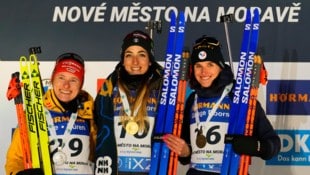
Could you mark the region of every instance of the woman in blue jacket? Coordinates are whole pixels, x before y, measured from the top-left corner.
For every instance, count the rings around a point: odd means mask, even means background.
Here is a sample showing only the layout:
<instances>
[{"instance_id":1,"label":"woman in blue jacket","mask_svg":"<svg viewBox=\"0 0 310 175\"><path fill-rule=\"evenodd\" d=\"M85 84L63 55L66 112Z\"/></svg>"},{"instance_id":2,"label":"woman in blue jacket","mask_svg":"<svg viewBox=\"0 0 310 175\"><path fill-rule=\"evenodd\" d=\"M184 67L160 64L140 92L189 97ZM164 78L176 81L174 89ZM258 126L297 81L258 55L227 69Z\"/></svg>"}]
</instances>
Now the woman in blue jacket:
<instances>
[{"instance_id":1,"label":"woman in blue jacket","mask_svg":"<svg viewBox=\"0 0 310 175\"><path fill-rule=\"evenodd\" d=\"M226 65L222 55L220 44L215 38L203 36L198 39L193 47L191 56L190 77L189 84L194 91L188 98L186 102L181 138L169 134L164 137L165 142L171 150L176 152L179 156L179 161L183 164L190 164L187 175L216 175L220 174L225 144L232 144L233 151L238 154L242 154L259 157L265 160L270 159L278 153L280 149L280 140L266 116L259 102L257 101L254 125L253 136L235 135L227 135L227 131L228 127L233 94L232 90L234 83L233 74L230 66Z\"/></svg>"}]
</instances>

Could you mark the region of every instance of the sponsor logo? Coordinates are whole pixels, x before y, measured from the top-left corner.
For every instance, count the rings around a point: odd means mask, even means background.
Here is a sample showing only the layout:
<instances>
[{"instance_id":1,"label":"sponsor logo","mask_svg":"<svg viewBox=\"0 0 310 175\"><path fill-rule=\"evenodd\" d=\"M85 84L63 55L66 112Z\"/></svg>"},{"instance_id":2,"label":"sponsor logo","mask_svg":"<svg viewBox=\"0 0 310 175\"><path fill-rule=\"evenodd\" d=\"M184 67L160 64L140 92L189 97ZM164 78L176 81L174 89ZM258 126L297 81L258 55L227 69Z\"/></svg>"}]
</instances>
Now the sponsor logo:
<instances>
[{"instance_id":1,"label":"sponsor logo","mask_svg":"<svg viewBox=\"0 0 310 175\"><path fill-rule=\"evenodd\" d=\"M278 130L277 133L278 133L281 140L281 149L279 154L270 160L266 161L266 165L288 165L303 166L307 165L308 167L310 164L310 149L309 151L310 144L310 140L309 138L310 134L310 130Z\"/></svg>"},{"instance_id":2,"label":"sponsor logo","mask_svg":"<svg viewBox=\"0 0 310 175\"><path fill-rule=\"evenodd\" d=\"M308 115L310 112L310 101L309 97L310 87L309 85L310 81L308 80L269 80L268 83L266 96L267 102L266 107L266 111L267 115Z\"/></svg>"}]
</instances>

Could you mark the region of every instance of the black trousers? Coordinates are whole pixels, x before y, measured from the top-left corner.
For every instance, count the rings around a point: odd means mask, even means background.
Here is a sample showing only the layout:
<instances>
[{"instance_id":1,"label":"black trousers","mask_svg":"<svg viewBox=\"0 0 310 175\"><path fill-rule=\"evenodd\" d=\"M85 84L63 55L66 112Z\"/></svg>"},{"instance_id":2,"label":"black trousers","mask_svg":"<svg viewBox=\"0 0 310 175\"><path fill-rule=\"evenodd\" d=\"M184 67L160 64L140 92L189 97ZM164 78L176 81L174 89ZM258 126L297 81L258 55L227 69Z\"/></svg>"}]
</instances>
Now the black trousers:
<instances>
[{"instance_id":1,"label":"black trousers","mask_svg":"<svg viewBox=\"0 0 310 175\"><path fill-rule=\"evenodd\" d=\"M221 175L219 173L209 172L200 171L192 168L191 168L187 171L186 175Z\"/></svg>"}]
</instances>

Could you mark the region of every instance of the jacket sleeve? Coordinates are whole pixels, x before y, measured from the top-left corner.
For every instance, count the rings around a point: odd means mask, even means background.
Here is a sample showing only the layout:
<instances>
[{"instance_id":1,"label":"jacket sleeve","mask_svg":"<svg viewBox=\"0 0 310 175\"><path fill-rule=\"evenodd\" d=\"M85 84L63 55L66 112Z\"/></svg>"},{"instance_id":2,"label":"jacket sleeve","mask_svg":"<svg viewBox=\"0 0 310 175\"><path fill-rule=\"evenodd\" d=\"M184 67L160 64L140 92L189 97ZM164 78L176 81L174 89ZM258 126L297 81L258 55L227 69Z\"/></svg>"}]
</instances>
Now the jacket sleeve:
<instances>
[{"instance_id":1,"label":"jacket sleeve","mask_svg":"<svg viewBox=\"0 0 310 175\"><path fill-rule=\"evenodd\" d=\"M12 141L7 152L6 159L5 167L6 175L14 175L18 172L24 170L23 161L23 157L22 153L20 133L18 128L16 128L13 134Z\"/></svg>"},{"instance_id":2,"label":"jacket sleeve","mask_svg":"<svg viewBox=\"0 0 310 175\"><path fill-rule=\"evenodd\" d=\"M185 140L185 141L189 146L191 151L190 136L190 109L193 103L194 97L194 93L192 93L188 98L186 101L184 113L183 123L182 125L181 138ZM191 158L191 154L187 157L179 157L179 160L181 164L185 165L190 163Z\"/></svg>"},{"instance_id":3,"label":"jacket sleeve","mask_svg":"<svg viewBox=\"0 0 310 175\"><path fill-rule=\"evenodd\" d=\"M90 120L89 119L90 123L90 153L89 160L93 162L94 162L96 141L97 131L97 125L95 124L94 117L94 102L93 98L89 95L88 101L89 105L85 107L88 108L92 111L91 117L92 116Z\"/></svg>"},{"instance_id":4,"label":"jacket sleeve","mask_svg":"<svg viewBox=\"0 0 310 175\"><path fill-rule=\"evenodd\" d=\"M265 160L266 160L270 159L278 154L280 150L281 146L281 144L280 139L278 135L275 131L272 125L266 116L265 112L262 108L258 100L256 106L255 122L253 134L253 136L257 137L261 144L261 150L262 150L259 156L260 157Z\"/></svg>"},{"instance_id":5,"label":"jacket sleeve","mask_svg":"<svg viewBox=\"0 0 310 175\"><path fill-rule=\"evenodd\" d=\"M112 175L117 174L117 168L118 170L117 163L117 158L116 141L114 135L114 113L113 106L112 91L113 87L111 79L107 78L105 81L95 99L95 122L97 126L97 138L96 142L95 161L96 161L95 166L95 171L103 169L102 162L110 161L110 168L113 170Z\"/></svg>"}]
</instances>

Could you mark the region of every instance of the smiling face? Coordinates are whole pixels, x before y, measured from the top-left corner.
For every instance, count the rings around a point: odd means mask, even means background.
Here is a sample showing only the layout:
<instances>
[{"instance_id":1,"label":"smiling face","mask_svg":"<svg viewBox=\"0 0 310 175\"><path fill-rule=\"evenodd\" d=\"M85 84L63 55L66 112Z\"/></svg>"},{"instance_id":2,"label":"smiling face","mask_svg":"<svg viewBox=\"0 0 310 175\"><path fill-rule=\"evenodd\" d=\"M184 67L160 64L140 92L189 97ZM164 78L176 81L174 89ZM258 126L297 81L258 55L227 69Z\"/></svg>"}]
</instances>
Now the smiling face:
<instances>
[{"instance_id":1,"label":"smiling face","mask_svg":"<svg viewBox=\"0 0 310 175\"><path fill-rule=\"evenodd\" d=\"M141 75L146 73L148 69L151 64L147 51L142 47L137 45L134 45L127 48L124 53L124 59L123 64L125 68L126 71L131 75Z\"/></svg>"},{"instance_id":2,"label":"smiling face","mask_svg":"<svg viewBox=\"0 0 310 175\"><path fill-rule=\"evenodd\" d=\"M61 101L67 103L65 102L69 102L75 98L78 94L81 88L82 84L78 77L71 73L67 72L62 72L55 74L52 84L53 88L53 89L57 98Z\"/></svg>"},{"instance_id":3,"label":"smiling face","mask_svg":"<svg viewBox=\"0 0 310 175\"><path fill-rule=\"evenodd\" d=\"M194 68L194 75L196 79L200 84L202 87L206 88L211 86L213 82L218 76L221 71L221 68L215 63L211 61L202 61L204 62L199 62L195 63Z\"/></svg>"}]
</instances>

